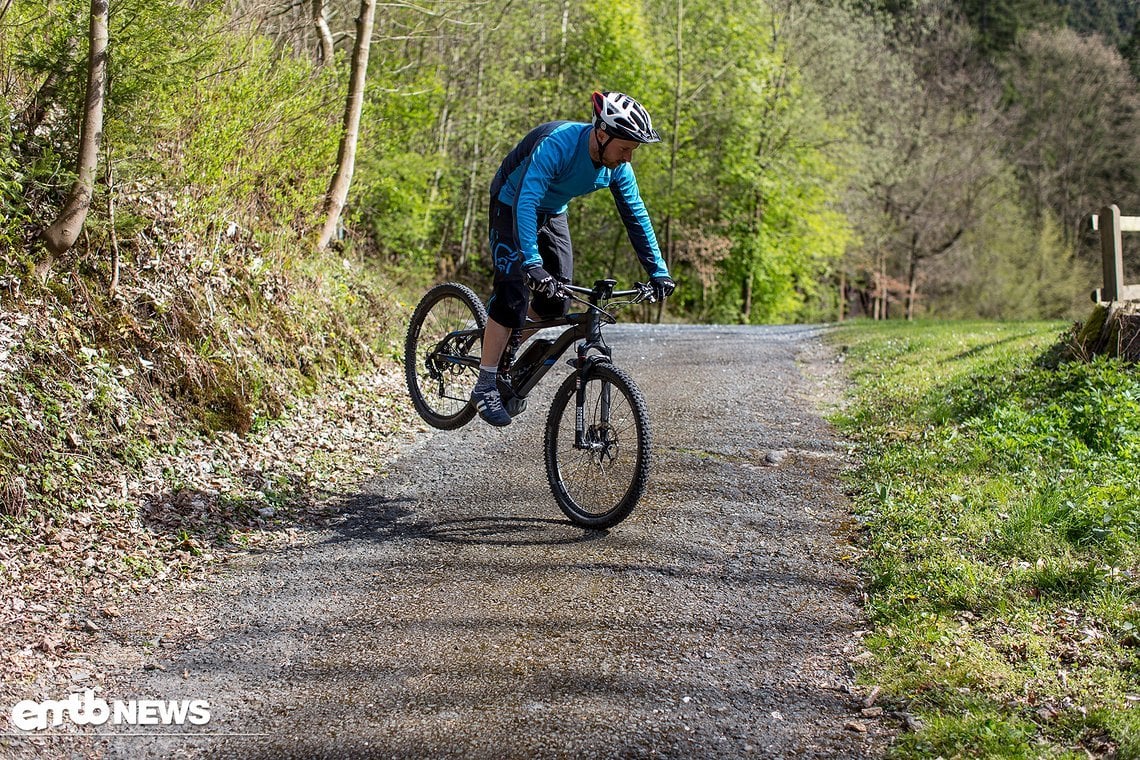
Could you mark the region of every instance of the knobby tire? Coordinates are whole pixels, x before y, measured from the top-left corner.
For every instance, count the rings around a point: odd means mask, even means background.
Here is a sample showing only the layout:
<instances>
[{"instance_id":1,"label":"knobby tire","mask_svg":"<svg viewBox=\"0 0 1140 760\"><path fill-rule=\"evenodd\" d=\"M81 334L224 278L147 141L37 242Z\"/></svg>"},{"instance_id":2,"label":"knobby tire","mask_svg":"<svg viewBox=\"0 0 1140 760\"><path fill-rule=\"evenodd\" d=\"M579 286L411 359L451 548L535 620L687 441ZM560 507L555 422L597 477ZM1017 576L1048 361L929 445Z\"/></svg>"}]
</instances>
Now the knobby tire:
<instances>
[{"instance_id":1,"label":"knobby tire","mask_svg":"<svg viewBox=\"0 0 1140 760\"><path fill-rule=\"evenodd\" d=\"M575 430L577 372L568 377L555 395L547 420L544 444L546 468L553 495L563 513L575 524L592 529L604 529L616 525L629 515L644 492L648 481L651 462L651 437L647 405L635 383L624 371L606 362L600 362L586 370L586 397L583 405L585 426L595 444L594 452L574 448ZM601 418L605 386L610 388L610 418L608 424Z\"/></svg>"},{"instance_id":2,"label":"knobby tire","mask_svg":"<svg viewBox=\"0 0 1140 760\"><path fill-rule=\"evenodd\" d=\"M482 346L482 332L486 325L487 315L483 304L470 288L457 283L443 283L433 287L422 298L412 315L405 342L404 357L406 379L413 405L422 418L433 427L448 430L461 427L471 420L476 411L467 400L478 378L478 369L445 361L448 355L480 356ZM442 341L455 331L478 331L478 339L469 336L460 341L449 341L443 344L443 352L438 351Z\"/></svg>"}]
</instances>

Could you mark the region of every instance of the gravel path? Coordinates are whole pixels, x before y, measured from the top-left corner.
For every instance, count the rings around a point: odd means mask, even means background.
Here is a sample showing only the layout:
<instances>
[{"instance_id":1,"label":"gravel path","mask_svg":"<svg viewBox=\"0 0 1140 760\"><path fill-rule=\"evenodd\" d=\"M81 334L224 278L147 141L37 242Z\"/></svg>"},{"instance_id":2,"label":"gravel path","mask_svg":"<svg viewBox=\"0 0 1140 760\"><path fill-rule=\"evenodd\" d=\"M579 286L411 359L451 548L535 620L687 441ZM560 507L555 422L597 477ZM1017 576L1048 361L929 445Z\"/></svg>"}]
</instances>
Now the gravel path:
<instances>
[{"instance_id":1,"label":"gravel path","mask_svg":"<svg viewBox=\"0 0 1140 760\"><path fill-rule=\"evenodd\" d=\"M425 435L393 464L385 477L344 498L340 519L328 530L309 530L287 549L239 559L204 589L144 604L107 633L100 659L112 673L105 698L208 699L211 721L175 736L149 726L138 736L99 740L92 748L113 757L712 757L859 757L879 754L887 729L861 717L847 662L858 646L858 589L844 555L846 506L840 481L846 450L809 399L834 394L813 379L822 366L818 328L623 326L607 332L618 363L634 376L650 403L656 457L649 491L631 517L608 533L584 532L565 521L549 495L541 458L542 424L556 378L544 380L529 411L505 431L474 422L462 430Z\"/></svg>"}]
</instances>

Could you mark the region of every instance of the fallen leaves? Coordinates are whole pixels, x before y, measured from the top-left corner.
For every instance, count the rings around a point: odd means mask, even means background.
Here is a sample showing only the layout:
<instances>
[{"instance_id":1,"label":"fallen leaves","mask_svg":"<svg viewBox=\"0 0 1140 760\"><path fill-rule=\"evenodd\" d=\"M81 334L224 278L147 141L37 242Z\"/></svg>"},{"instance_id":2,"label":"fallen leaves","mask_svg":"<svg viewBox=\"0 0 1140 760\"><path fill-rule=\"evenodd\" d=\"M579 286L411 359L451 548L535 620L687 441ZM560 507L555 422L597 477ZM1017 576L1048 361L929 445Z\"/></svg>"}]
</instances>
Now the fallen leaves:
<instances>
[{"instance_id":1,"label":"fallen leaves","mask_svg":"<svg viewBox=\"0 0 1140 760\"><path fill-rule=\"evenodd\" d=\"M302 400L281 419L246 437L225 433L181 439L130 472L113 462L91 463L80 508L30 522L27 533L0 542L0 679L5 693L20 685L54 680L65 685L75 673L89 673L87 666L64 667L72 653L83 649L90 637L106 635L99 620L119 619L135 594L160 592L174 584L195 583L208 575L208 566L230 552L297 542L304 526L323 523L333 516L342 494L378 470L414 439L417 428L399 370L388 367L338 384L322 396ZM154 431L170 431L160 419L150 418ZM0 703L14 695L0 693ZM92 610L86 616L69 610Z\"/></svg>"}]
</instances>

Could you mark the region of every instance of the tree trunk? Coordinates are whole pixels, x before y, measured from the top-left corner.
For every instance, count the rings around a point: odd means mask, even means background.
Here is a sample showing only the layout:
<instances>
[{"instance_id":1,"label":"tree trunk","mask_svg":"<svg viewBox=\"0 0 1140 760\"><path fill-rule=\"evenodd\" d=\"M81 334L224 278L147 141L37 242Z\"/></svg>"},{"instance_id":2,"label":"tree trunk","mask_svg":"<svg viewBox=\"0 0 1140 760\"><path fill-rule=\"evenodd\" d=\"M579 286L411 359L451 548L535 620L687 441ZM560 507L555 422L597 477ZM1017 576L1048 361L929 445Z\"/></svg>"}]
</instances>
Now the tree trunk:
<instances>
[{"instance_id":1,"label":"tree trunk","mask_svg":"<svg viewBox=\"0 0 1140 760\"><path fill-rule=\"evenodd\" d=\"M312 6L313 22L316 28L318 36L318 61L322 66L330 64L334 57L334 40L326 19L325 10L326 0L312 0Z\"/></svg>"},{"instance_id":2,"label":"tree trunk","mask_svg":"<svg viewBox=\"0 0 1140 760\"><path fill-rule=\"evenodd\" d=\"M560 93L565 91L566 53L568 45L569 18L570 4L569 0L563 0L562 9L558 68L557 87L555 92Z\"/></svg>"},{"instance_id":3,"label":"tree trunk","mask_svg":"<svg viewBox=\"0 0 1140 760\"><path fill-rule=\"evenodd\" d=\"M465 267L473 247L476 201L480 197L485 197L485 189L477 187L478 172L482 159L483 101L486 50L485 27L480 29L476 85L473 142L467 180L468 192L461 235L459 268Z\"/></svg>"},{"instance_id":4,"label":"tree trunk","mask_svg":"<svg viewBox=\"0 0 1140 760\"><path fill-rule=\"evenodd\" d=\"M48 104L52 102L57 92L61 69L64 63L62 59L54 70L50 71L42 84L26 108L21 119L27 136L25 143L30 143L31 138L43 121L48 111ZM70 38L68 48L72 50L74 38Z\"/></svg>"},{"instance_id":5,"label":"tree trunk","mask_svg":"<svg viewBox=\"0 0 1140 760\"><path fill-rule=\"evenodd\" d=\"M1088 361L1098 355L1118 357L1130 362L1140 362L1140 302L1112 302L1097 305L1083 327L1078 323L1079 330L1066 347L1064 352L1068 357Z\"/></svg>"},{"instance_id":6,"label":"tree trunk","mask_svg":"<svg viewBox=\"0 0 1140 760\"><path fill-rule=\"evenodd\" d=\"M743 291L742 324L750 324L753 305L753 292L755 275L759 253L759 243L761 238L764 215L764 205L765 201L761 191L757 190L754 197L754 205L751 223L751 248L748 253L748 268L744 278Z\"/></svg>"},{"instance_id":7,"label":"tree trunk","mask_svg":"<svg viewBox=\"0 0 1140 760\"><path fill-rule=\"evenodd\" d=\"M886 308L887 303L886 280L886 252L880 251L876 262L875 281L875 292L873 304L873 320L878 321L887 319Z\"/></svg>"},{"instance_id":8,"label":"tree trunk","mask_svg":"<svg viewBox=\"0 0 1140 760\"><path fill-rule=\"evenodd\" d=\"M108 0L92 0L90 9L88 75L77 165L77 178L59 216L41 235L51 255L58 256L70 249L82 229L91 203L103 124L104 93L106 81L109 39L108 26ZM42 276L51 265L50 256L38 269Z\"/></svg>"},{"instance_id":9,"label":"tree trunk","mask_svg":"<svg viewBox=\"0 0 1140 760\"><path fill-rule=\"evenodd\" d=\"M745 273L742 282L742 299L741 324L750 324L750 314L752 307L753 275L751 269Z\"/></svg>"},{"instance_id":10,"label":"tree trunk","mask_svg":"<svg viewBox=\"0 0 1140 760\"><path fill-rule=\"evenodd\" d=\"M677 0L677 14L674 43L676 58L674 74L672 122L671 127L669 174L667 195L670 211L665 217L663 235L665 244L664 259L671 273L675 257L676 243L674 204L680 137L680 112L684 81L683 72L683 41L684 0ZM659 324L663 315L664 301L658 305L656 320Z\"/></svg>"},{"instance_id":11,"label":"tree trunk","mask_svg":"<svg viewBox=\"0 0 1140 760\"><path fill-rule=\"evenodd\" d=\"M906 321L913 321L915 304L917 292L917 276L918 264L920 259L917 251L914 246L917 246L917 240L913 240L909 258L908 281L906 308Z\"/></svg>"},{"instance_id":12,"label":"tree trunk","mask_svg":"<svg viewBox=\"0 0 1140 760\"><path fill-rule=\"evenodd\" d=\"M838 322L844 322L846 317L847 295L846 270L840 269L840 279L838 289L839 296L838 305Z\"/></svg>"},{"instance_id":13,"label":"tree trunk","mask_svg":"<svg viewBox=\"0 0 1140 760\"><path fill-rule=\"evenodd\" d=\"M360 123L363 106L371 39L377 0L361 0L360 11L355 21L357 34L352 59L348 94L345 107L342 134L338 151L337 169L326 194L325 209L327 217L317 243L317 250L325 250L336 231L346 201L354 170Z\"/></svg>"},{"instance_id":14,"label":"tree trunk","mask_svg":"<svg viewBox=\"0 0 1140 760\"><path fill-rule=\"evenodd\" d=\"M451 103L453 98L452 91L452 81L448 80L446 84L440 116L437 137L436 152L438 163L429 186L428 201L424 212L425 229L430 222L432 211L436 206L440 192L440 186L444 172L444 166L448 164L448 152L452 127ZM447 251L448 237L444 233L440 238L440 254L438 258L442 268L445 260L449 258Z\"/></svg>"}]
</instances>

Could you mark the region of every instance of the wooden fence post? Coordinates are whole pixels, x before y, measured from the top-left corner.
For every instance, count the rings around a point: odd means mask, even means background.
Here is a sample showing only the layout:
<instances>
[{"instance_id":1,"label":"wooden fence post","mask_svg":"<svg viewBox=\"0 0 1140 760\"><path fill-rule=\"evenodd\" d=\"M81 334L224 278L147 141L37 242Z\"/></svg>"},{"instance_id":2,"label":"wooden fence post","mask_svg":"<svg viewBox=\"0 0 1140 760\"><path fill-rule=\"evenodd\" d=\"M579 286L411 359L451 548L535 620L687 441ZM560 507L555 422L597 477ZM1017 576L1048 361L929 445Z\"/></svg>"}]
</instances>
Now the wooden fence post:
<instances>
[{"instance_id":1,"label":"wooden fence post","mask_svg":"<svg viewBox=\"0 0 1140 760\"><path fill-rule=\"evenodd\" d=\"M1124 285L1124 275L1122 241L1122 232L1140 232L1140 216L1121 216L1119 209L1115 204L1101 209L1099 214L1091 215L1092 229L1100 233L1104 279L1104 286L1093 291L1092 298L1096 303L1113 303L1129 301L1140 301L1140 284Z\"/></svg>"},{"instance_id":2,"label":"wooden fence post","mask_svg":"<svg viewBox=\"0 0 1140 760\"><path fill-rule=\"evenodd\" d=\"M1104 289L1101 294L1101 301L1116 302L1123 300L1123 261L1121 215L1119 207L1114 204L1102 209L1099 218L1103 270L1104 279L1103 284Z\"/></svg>"}]
</instances>

